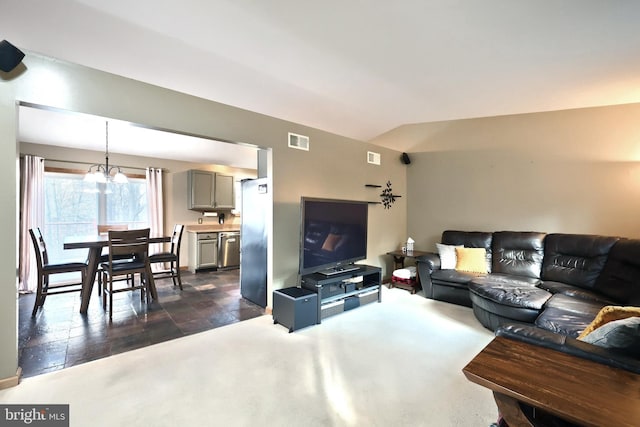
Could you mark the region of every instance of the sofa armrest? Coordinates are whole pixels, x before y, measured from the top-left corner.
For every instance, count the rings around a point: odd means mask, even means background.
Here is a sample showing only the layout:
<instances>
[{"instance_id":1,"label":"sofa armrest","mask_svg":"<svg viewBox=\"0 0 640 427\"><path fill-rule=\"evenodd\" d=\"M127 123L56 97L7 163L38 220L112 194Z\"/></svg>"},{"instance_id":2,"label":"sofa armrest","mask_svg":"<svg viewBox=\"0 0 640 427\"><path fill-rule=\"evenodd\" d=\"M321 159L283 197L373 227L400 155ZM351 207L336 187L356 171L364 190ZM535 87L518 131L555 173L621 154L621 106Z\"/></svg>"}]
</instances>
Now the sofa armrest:
<instances>
[{"instance_id":1,"label":"sofa armrest","mask_svg":"<svg viewBox=\"0 0 640 427\"><path fill-rule=\"evenodd\" d=\"M438 254L434 253L428 253L415 258L416 262L423 264L423 268L428 268L429 274L433 271L440 268L440 258Z\"/></svg>"},{"instance_id":2,"label":"sofa armrest","mask_svg":"<svg viewBox=\"0 0 640 427\"><path fill-rule=\"evenodd\" d=\"M640 360L613 352L603 347L598 346L579 340L533 326L518 324L507 324L497 329L495 335L512 339L547 348L607 365L640 374Z\"/></svg>"},{"instance_id":3,"label":"sofa armrest","mask_svg":"<svg viewBox=\"0 0 640 427\"><path fill-rule=\"evenodd\" d=\"M433 290L431 278L431 273L435 270L440 270L440 258L438 254L432 253L428 253L426 254L415 258L418 277L425 297L429 298L433 298Z\"/></svg>"}]
</instances>

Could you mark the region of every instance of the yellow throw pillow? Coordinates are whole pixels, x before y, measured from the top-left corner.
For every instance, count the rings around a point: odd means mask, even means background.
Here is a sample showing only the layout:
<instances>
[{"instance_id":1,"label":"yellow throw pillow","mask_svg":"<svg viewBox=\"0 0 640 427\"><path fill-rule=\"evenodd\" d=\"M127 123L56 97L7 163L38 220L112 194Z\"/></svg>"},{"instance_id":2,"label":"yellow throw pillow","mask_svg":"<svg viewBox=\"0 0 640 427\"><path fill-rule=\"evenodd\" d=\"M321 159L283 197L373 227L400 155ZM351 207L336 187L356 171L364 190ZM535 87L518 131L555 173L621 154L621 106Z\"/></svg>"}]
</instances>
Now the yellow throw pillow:
<instances>
[{"instance_id":1,"label":"yellow throw pillow","mask_svg":"<svg viewBox=\"0 0 640 427\"><path fill-rule=\"evenodd\" d=\"M578 339L582 339L587 336L591 332L609 322L636 316L640 316L640 307L626 306L604 306L599 312L592 322L585 328L578 337Z\"/></svg>"},{"instance_id":2,"label":"yellow throw pillow","mask_svg":"<svg viewBox=\"0 0 640 427\"><path fill-rule=\"evenodd\" d=\"M481 273L487 273L486 254L486 250L483 248L461 248L455 247L457 260L455 269L459 271Z\"/></svg>"}]
</instances>

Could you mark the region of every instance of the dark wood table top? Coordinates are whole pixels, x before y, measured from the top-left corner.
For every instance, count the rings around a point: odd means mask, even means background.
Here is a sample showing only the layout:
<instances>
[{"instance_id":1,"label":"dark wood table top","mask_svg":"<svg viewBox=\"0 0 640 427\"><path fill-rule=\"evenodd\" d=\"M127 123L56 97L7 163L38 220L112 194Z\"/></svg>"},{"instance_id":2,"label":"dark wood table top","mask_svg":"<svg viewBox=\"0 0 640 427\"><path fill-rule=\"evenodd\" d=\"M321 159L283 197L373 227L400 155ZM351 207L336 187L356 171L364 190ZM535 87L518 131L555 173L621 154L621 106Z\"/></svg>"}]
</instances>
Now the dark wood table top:
<instances>
[{"instance_id":1,"label":"dark wood table top","mask_svg":"<svg viewBox=\"0 0 640 427\"><path fill-rule=\"evenodd\" d=\"M400 250L397 250L393 251L387 252L387 255L391 255L395 257L402 257L413 258L425 255L429 253L429 252L420 251L416 250L411 251L403 252Z\"/></svg>"},{"instance_id":2,"label":"dark wood table top","mask_svg":"<svg viewBox=\"0 0 640 427\"><path fill-rule=\"evenodd\" d=\"M74 236L69 236L64 239L63 248L66 249L99 248L108 246L108 235L102 235L94 234L96 235ZM162 243L171 241L171 236L151 236L149 239L149 243Z\"/></svg>"},{"instance_id":3,"label":"dark wood table top","mask_svg":"<svg viewBox=\"0 0 640 427\"><path fill-rule=\"evenodd\" d=\"M549 349L502 337L495 337L463 370L465 376L471 381L494 391L543 410L572 422L588 426L640 426L640 375Z\"/></svg>"}]
</instances>

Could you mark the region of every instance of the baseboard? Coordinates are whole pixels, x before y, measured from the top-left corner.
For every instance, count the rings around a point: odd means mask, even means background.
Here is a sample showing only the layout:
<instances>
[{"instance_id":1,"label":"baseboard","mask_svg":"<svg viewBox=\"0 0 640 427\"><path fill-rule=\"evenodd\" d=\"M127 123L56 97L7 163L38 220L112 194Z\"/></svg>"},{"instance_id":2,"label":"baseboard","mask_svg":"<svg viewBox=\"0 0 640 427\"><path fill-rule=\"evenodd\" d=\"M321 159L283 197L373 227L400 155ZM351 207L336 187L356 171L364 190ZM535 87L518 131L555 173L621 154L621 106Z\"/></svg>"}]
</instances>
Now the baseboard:
<instances>
[{"instance_id":1,"label":"baseboard","mask_svg":"<svg viewBox=\"0 0 640 427\"><path fill-rule=\"evenodd\" d=\"M270 315L272 315L272 307L268 306L265 309L265 314Z\"/></svg>"},{"instance_id":2,"label":"baseboard","mask_svg":"<svg viewBox=\"0 0 640 427\"><path fill-rule=\"evenodd\" d=\"M9 388L17 386L19 384L22 373L22 368L18 367L17 371L15 376L10 377L2 379L0 379L0 390Z\"/></svg>"}]
</instances>

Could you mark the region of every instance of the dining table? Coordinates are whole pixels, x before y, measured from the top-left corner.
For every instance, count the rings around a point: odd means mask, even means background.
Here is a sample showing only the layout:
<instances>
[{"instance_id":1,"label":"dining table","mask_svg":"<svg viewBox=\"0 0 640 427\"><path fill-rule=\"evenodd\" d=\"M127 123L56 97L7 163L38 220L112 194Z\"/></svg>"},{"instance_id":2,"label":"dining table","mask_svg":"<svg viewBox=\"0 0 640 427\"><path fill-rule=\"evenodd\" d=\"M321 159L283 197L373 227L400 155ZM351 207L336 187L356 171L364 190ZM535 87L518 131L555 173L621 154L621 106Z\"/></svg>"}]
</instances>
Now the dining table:
<instances>
[{"instance_id":1,"label":"dining table","mask_svg":"<svg viewBox=\"0 0 640 427\"><path fill-rule=\"evenodd\" d=\"M99 262L103 249L108 246L109 242L108 235L96 234L94 235L89 235L69 236L64 239L63 246L64 249L88 249L87 270L82 286L80 313L87 314L90 299L98 268ZM171 241L171 236L150 236L148 240L149 244L164 243ZM149 290L153 300L157 299L157 293L152 275L150 274L148 279L149 281Z\"/></svg>"}]
</instances>

